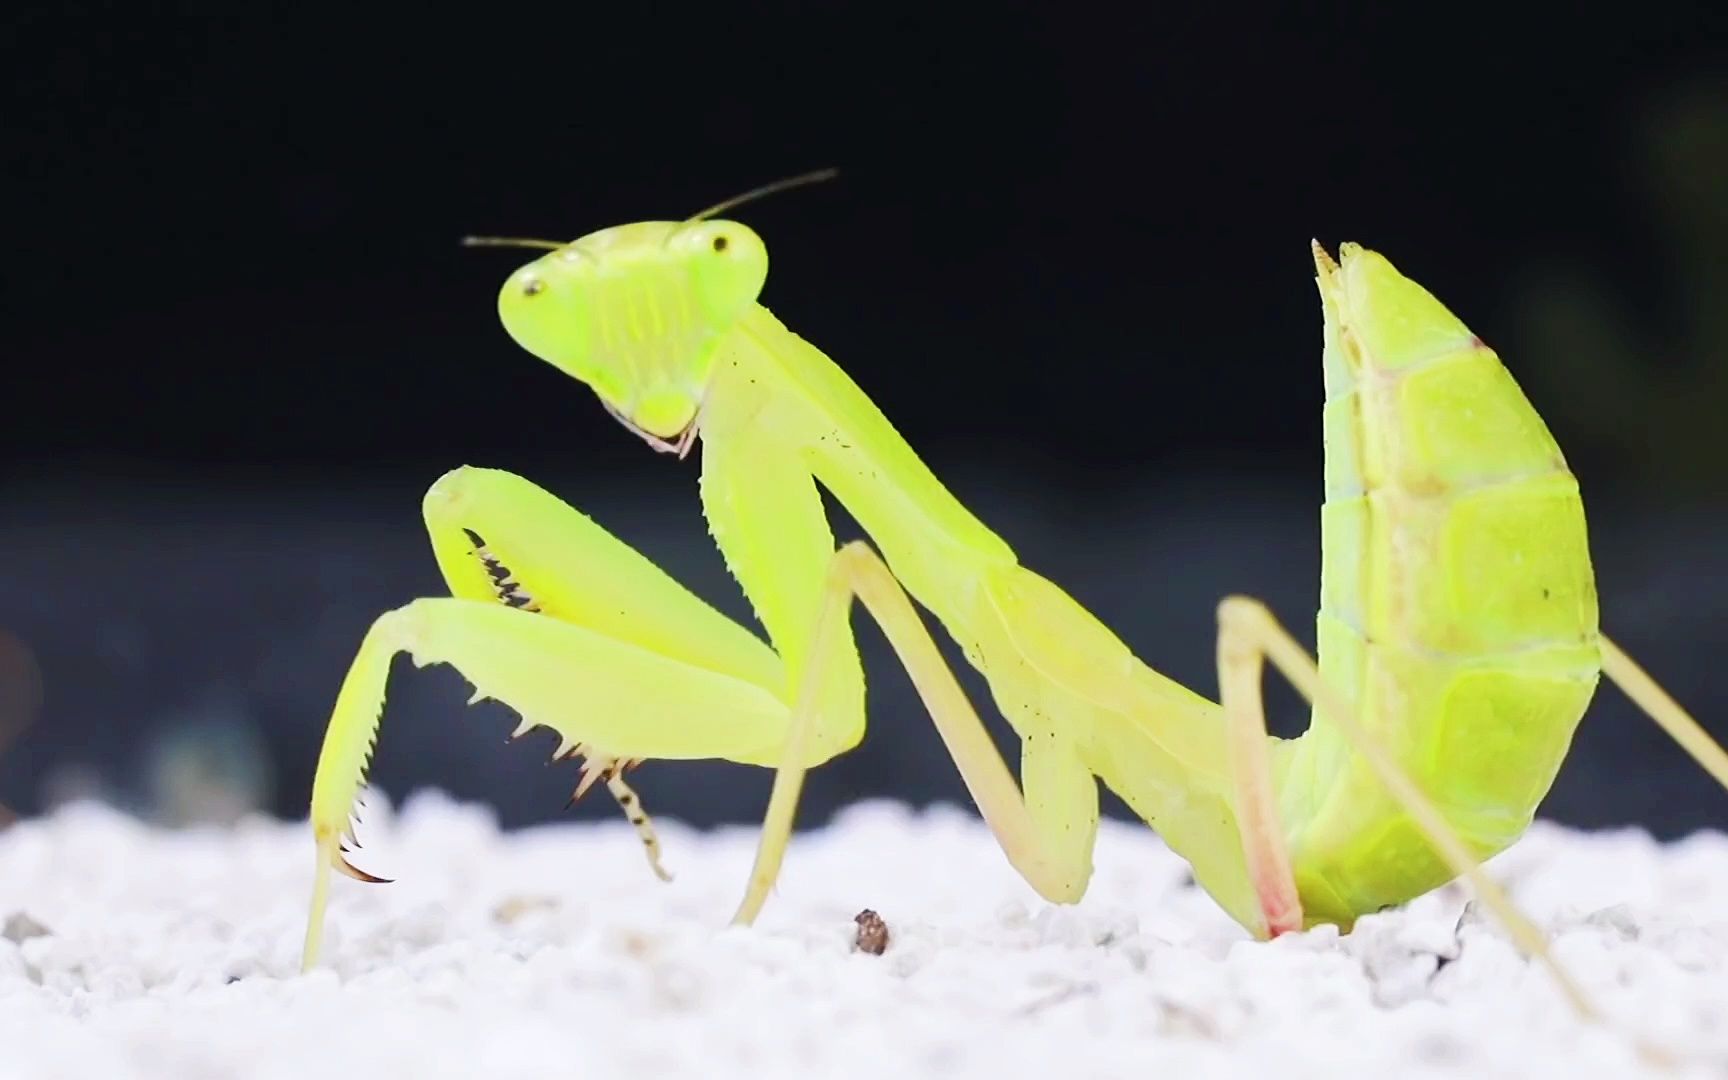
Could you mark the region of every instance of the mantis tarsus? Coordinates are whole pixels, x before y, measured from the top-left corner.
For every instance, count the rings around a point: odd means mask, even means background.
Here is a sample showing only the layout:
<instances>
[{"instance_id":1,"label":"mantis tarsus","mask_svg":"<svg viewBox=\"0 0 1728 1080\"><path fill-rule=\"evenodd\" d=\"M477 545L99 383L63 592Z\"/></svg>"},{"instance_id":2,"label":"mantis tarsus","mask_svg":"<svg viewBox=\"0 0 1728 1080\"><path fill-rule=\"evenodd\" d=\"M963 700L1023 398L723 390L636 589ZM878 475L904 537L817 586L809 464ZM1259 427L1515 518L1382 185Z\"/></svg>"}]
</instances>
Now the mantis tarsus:
<instances>
[{"instance_id":1,"label":"mantis tarsus","mask_svg":"<svg viewBox=\"0 0 1728 1080\"><path fill-rule=\"evenodd\" d=\"M749 227L714 216L736 200L690 219L614 226L570 242L500 241L549 249L508 277L497 298L501 321L518 345L589 386L616 418L656 447L683 455L701 437L701 501L714 538L773 644L719 613L575 509L512 473L462 467L437 480L424 498L424 518L451 597L418 599L376 620L341 687L320 760L311 805L318 869L303 963L315 964L331 868L362 878L340 855L375 739L392 655L455 666L476 691L561 736L556 756L586 756L585 782L646 759L720 759L777 769L755 866L734 921L751 923L777 877L804 772L853 747L865 734L864 683L848 615L855 596L889 639L1009 862L1043 898L1074 903L1088 884L1101 778L1191 863L1197 882L1239 923L1260 938L1327 922L1341 926L1464 875L1584 1013L1591 1006L1550 957L1540 934L1477 868L1526 829L1604 672L1726 785L1728 755L1600 631L1580 490L1551 434L1494 353L1442 304L1376 253L1345 243L1337 260L1313 245L1323 312L1326 459L1318 665L1257 601L1229 596L1218 607L1218 704L1157 674L1058 586L1019 564L1012 549L950 494L846 373L757 302L768 272L766 246ZM1018 785L913 607L915 598L961 646L1023 744ZM1266 734L1259 688L1267 659L1314 705L1309 730L1288 741ZM816 484L841 502L871 538L836 547ZM645 830L632 792L613 791Z\"/></svg>"}]
</instances>

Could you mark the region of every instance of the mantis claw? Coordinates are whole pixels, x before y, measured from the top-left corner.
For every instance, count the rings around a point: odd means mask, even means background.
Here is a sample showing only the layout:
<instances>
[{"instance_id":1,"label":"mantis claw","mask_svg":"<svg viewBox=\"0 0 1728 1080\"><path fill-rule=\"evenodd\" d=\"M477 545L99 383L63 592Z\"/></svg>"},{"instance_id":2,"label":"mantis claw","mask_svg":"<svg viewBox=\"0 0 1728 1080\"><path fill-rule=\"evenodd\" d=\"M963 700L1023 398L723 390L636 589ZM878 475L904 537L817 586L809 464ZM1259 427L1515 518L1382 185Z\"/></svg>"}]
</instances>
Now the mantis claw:
<instances>
[{"instance_id":1,"label":"mantis claw","mask_svg":"<svg viewBox=\"0 0 1728 1080\"><path fill-rule=\"evenodd\" d=\"M372 875L355 867L339 854L334 856L333 867L353 879L366 883L381 884L391 883L392 879L386 879Z\"/></svg>"}]
</instances>

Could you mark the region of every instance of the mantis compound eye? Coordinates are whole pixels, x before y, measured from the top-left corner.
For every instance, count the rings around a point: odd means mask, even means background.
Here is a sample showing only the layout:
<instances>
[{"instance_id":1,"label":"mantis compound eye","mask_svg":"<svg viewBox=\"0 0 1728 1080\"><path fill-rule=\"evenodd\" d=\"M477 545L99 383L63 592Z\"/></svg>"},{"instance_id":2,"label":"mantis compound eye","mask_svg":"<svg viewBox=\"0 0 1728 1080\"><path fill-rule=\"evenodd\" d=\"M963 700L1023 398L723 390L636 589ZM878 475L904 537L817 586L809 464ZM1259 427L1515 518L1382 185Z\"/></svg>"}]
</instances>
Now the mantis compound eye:
<instances>
[{"instance_id":1,"label":"mantis compound eye","mask_svg":"<svg viewBox=\"0 0 1728 1080\"><path fill-rule=\"evenodd\" d=\"M716 235L712 238L711 245L712 250L716 253L724 253L728 248L730 242L728 237L724 232Z\"/></svg>"},{"instance_id":2,"label":"mantis compound eye","mask_svg":"<svg viewBox=\"0 0 1728 1080\"><path fill-rule=\"evenodd\" d=\"M531 297L544 292L546 287L543 279L532 275L525 275L522 284L522 295Z\"/></svg>"}]
</instances>

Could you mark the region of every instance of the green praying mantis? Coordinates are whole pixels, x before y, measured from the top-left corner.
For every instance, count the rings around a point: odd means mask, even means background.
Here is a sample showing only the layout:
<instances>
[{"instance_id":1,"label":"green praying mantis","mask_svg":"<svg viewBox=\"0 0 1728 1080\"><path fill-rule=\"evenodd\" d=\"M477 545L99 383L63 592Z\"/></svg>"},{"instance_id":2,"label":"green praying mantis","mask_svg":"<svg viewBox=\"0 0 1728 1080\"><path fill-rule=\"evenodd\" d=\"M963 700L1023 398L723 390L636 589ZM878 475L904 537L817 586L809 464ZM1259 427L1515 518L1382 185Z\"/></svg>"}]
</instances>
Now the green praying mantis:
<instances>
[{"instance_id":1,"label":"green praying mantis","mask_svg":"<svg viewBox=\"0 0 1728 1080\"><path fill-rule=\"evenodd\" d=\"M310 801L317 867L303 963L316 965L332 870L376 882L346 860L355 802L375 743L391 657L453 665L475 689L520 714L519 735L542 725L560 736L554 758L583 757L581 788L603 779L639 829L658 873L658 842L623 772L648 759L719 759L777 770L754 864L734 922L752 923L777 878L805 772L858 745L865 732L865 685L849 615L860 600L909 674L968 790L1011 865L1047 901L1076 903L1088 887L1101 779L1191 864L1196 882L1256 938L1355 919L1464 877L1586 1015L1592 1007L1479 863L1516 841L1534 817L1604 672L1725 786L1728 754L1601 631L1580 488L1549 431L1494 352L1432 295L1375 252L1345 243L1336 258L1312 246L1323 315L1325 471L1317 661L1257 601L1232 595L1218 606L1218 702L1162 677L1057 585L1019 563L1011 546L957 501L842 369L761 305L768 250L752 229L719 215L762 189L689 218L609 227L567 243L494 238L475 242L547 249L507 278L496 300L505 330L525 350L587 385L615 418L659 450L683 456L702 440L700 497L713 537L769 640L714 609L586 516L518 475L468 466L444 474L425 495L422 513L450 597L417 599L375 620L339 689ZM1018 783L937 647L914 601L958 644L1021 742ZM1267 735L1260 690L1267 660L1311 703L1310 728L1292 740ZM869 536L837 547L817 487L831 491Z\"/></svg>"}]
</instances>

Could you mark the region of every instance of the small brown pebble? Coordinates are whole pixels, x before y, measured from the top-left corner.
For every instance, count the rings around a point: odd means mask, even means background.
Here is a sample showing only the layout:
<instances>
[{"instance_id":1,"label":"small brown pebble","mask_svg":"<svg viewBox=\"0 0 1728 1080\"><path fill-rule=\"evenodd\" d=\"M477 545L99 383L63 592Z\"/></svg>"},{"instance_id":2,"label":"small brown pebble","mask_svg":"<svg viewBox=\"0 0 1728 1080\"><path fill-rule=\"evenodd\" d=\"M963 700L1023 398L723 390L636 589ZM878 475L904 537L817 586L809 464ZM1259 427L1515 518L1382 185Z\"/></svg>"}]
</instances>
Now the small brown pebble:
<instances>
[{"instance_id":1,"label":"small brown pebble","mask_svg":"<svg viewBox=\"0 0 1728 1080\"><path fill-rule=\"evenodd\" d=\"M885 921L873 910L865 909L855 916L855 921L858 926L853 947L855 951L861 951L874 955L882 955L889 943L890 935Z\"/></svg>"}]
</instances>

